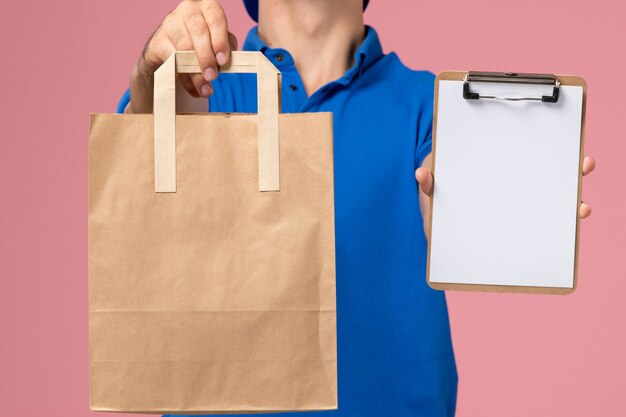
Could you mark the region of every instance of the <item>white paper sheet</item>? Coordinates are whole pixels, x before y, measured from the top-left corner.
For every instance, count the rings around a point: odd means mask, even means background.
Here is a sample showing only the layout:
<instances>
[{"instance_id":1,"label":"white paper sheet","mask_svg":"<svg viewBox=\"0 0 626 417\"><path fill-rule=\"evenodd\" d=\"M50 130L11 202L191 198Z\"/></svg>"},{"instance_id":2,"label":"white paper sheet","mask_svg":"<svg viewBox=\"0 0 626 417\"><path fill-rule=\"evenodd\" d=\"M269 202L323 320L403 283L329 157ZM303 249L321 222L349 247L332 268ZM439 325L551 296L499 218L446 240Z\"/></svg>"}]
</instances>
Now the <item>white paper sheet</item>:
<instances>
[{"instance_id":1,"label":"white paper sheet","mask_svg":"<svg viewBox=\"0 0 626 417\"><path fill-rule=\"evenodd\" d=\"M577 86L562 86L558 103L496 101L492 100L465 100L462 95L463 81L440 81L439 88L434 194L430 254L430 282L572 288L574 275L578 180L583 89ZM472 91L487 94L512 96L551 95L553 87L500 83L472 83Z\"/></svg>"}]
</instances>

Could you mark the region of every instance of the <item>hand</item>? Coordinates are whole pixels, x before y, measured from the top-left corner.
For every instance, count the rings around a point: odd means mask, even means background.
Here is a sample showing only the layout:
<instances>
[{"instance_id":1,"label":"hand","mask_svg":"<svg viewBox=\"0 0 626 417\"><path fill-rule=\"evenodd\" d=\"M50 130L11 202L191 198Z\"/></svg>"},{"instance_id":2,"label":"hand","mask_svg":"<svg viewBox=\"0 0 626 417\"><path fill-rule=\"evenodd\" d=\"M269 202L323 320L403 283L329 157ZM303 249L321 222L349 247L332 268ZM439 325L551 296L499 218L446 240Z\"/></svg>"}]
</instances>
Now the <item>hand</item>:
<instances>
[{"instance_id":1,"label":"hand","mask_svg":"<svg viewBox=\"0 0 626 417\"><path fill-rule=\"evenodd\" d=\"M203 74L178 74L179 79L186 91L194 97L208 97L214 92L211 83L218 75L218 67L227 63L230 57L231 50L237 50L237 41L234 35L228 31L228 23L223 9L217 0L184 0L167 16L148 42L136 66L133 77L152 76L155 70L177 50L193 50L196 54Z\"/></svg>"},{"instance_id":2,"label":"hand","mask_svg":"<svg viewBox=\"0 0 626 417\"><path fill-rule=\"evenodd\" d=\"M434 180L431 168L430 154L422 166L415 171L415 175L420 187L421 192L420 198L422 194L428 198L431 198ZM586 156L583 160L583 177L590 173L595 169L596 163L593 158ZM579 214L582 219L589 217L591 213L591 208L586 202L582 202L579 208Z\"/></svg>"}]
</instances>

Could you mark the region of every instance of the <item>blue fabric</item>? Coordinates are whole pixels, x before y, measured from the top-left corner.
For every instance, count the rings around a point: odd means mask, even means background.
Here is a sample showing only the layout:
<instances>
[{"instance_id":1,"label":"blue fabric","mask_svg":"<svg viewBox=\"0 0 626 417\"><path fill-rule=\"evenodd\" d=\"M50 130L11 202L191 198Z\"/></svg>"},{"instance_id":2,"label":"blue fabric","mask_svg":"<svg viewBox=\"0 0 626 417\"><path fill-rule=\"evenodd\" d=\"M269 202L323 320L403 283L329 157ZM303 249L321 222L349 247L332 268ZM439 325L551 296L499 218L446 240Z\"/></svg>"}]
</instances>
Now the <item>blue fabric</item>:
<instances>
[{"instance_id":1,"label":"blue fabric","mask_svg":"<svg viewBox=\"0 0 626 417\"><path fill-rule=\"evenodd\" d=\"M256 22L258 22L258 0L243 0L246 10L251 18ZM365 10L366 9L369 2L369 0L364 0L363 5L363 10Z\"/></svg>"},{"instance_id":2,"label":"blue fabric","mask_svg":"<svg viewBox=\"0 0 626 417\"><path fill-rule=\"evenodd\" d=\"M123 95L119 102L118 103L116 110L116 112L121 114L124 113L126 108L130 101L130 89L128 89Z\"/></svg>"},{"instance_id":3,"label":"blue fabric","mask_svg":"<svg viewBox=\"0 0 626 417\"><path fill-rule=\"evenodd\" d=\"M262 51L283 74L283 112L306 112L329 111L334 113L335 183L339 410L335 411L285 414L289 416L360 417L454 416L456 402L457 376L444 293L430 289L425 280L427 244L424 234L414 171L431 150L434 78L432 72L408 70L394 53L384 55L376 32L368 26L366 38L355 54L355 64L343 77L326 85L308 97L290 54L284 49L272 49L262 42L255 27L249 34L243 49ZM209 101L210 112L256 112L256 77L252 74L221 74L213 83L215 92Z\"/></svg>"}]
</instances>

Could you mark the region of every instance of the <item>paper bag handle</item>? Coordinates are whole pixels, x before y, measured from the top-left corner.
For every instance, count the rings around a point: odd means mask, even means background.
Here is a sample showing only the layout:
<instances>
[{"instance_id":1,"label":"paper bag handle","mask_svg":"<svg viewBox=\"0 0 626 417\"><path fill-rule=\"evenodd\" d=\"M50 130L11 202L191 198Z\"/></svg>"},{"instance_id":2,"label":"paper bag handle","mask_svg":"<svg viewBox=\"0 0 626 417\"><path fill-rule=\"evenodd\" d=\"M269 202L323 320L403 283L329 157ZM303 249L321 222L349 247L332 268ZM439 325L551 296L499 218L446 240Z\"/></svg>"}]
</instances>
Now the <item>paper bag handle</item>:
<instances>
[{"instance_id":1,"label":"paper bag handle","mask_svg":"<svg viewBox=\"0 0 626 417\"><path fill-rule=\"evenodd\" d=\"M259 191L280 191L279 173L279 136L278 115L280 111L280 92L281 74L271 62L260 52L252 52L232 51L229 64L219 68L220 73L257 73L258 113L258 157ZM176 192L176 148L175 144L176 130L175 126L176 118L176 73L202 73L194 51L178 51L168 58L155 73L154 82L154 139L155 161L155 193Z\"/></svg>"}]
</instances>

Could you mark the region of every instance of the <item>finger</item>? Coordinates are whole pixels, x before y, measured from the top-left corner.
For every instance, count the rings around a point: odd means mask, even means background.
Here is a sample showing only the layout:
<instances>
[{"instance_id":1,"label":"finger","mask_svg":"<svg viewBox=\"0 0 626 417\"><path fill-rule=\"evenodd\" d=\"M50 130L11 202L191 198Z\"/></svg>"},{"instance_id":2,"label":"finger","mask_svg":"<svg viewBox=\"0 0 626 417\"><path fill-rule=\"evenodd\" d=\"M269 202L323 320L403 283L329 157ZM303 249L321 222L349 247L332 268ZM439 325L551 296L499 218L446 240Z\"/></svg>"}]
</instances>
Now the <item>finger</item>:
<instances>
[{"instance_id":1,"label":"finger","mask_svg":"<svg viewBox=\"0 0 626 417\"><path fill-rule=\"evenodd\" d=\"M238 48L238 41L235 35L234 34L229 32L228 36L230 45L231 51L239 49Z\"/></svg>"},{"instance_id":2,"label":"finger","mask_svg":"<svg viewBox=\"0 0 626 417\"><path fill-rule=\"evenodd\" d=\"M205 21L210 33L210 38L212 49L214 53L217 64L221 66L226 64L230 57L230 52L229 35L227 19L223 9L219 3L215 2L210 2L202 11Z\"/></svg>"},{"instance_id":3,"label":"finger","mask_svg":"<svg viewBox=\"0 0 626 417\"><path fill-rule=\"evenodd\" d=\"M581 202L581 204L579 210L580 217L583 219L589 217L591 214L592 210L590 206L586 203L585 202Z\"/></svg>"},{"instance_id":4,"label":"finger","mask_svg":"<svg viewBox=\"0 0 626 417\"><path fill-rule=\"evenodd\" d=\"M198 90L194 84L189 74L184 73L180 74L181 73L177 74L178 79L183 87L187 92L189 94L193 97L195 98L199 98L201 96Z\"/></svg>"},{"instance_id":5,"label":"finger","mask_svg":"<svg viewBox=\"0 0 626 417\"><path fill-rule=\"evenodd\" d=\"M416 180L418 181L421 191L430 196L432 192L433 184L434 182L431 170L427 168L421 167L416 170L415 173Z\"/></svg>"},{"instance_id":6,"label":"finger","mask_svg":"<svg viewBox=\"0 0 626 417\"><path fill-rule=\"evenodd\" d=\"M159 44L168 41L174 46L176 50L185 51L193 50L193 45L184 23L178 15L169 15L163 22L159 30ZM165 40L161 39L165 36Z\"/></svg>"},{"instance_id":7,"label":"finger","mask_svg":"<svg viewBox=\"0 0 626 417\"><path fill-rule=\"evenodd\" d=\"M595 160L591 157L586 156L583 160L583 175L587 175L588 174L594 170L596 166L596 164Z\"/></svg>"},{"instance_id":8,"label":"finger","mask_svg":"<svg viewBox=\"0 0 626 417\"><path fill-rule=\"evenodd\" d=\"M179 78L184 87L192 96L197 97L202 97L206 98L210 96L213 92L213 88L210 82L207 82L201 74L180 74Z\"/></svg>"},{"instance_id":9,"label":"finger","mask_svg":"<svg viewBox=\"0 0 626 417\"><path fill-rule=\"evenodd\" d=\"M147 48L144 58L148 65L152 70L156 70L164 62L176 51L176 46L171 41L167 35L163 33L157 33L150 42L150 44Z\"/></svg>"},{"instance_id":10,"label":"finger","mask_svg":"<svg viewBox=\"0 0 626 417\"><path fill-rule=\"evenodd\" d=\"M194 9L187 14L185 24L188 32L201 69L205 80L210 82L217 77L217 63L211 43L211 35L206 21L200 11Z\"/></svg>"},{"instance_id":11,"label":"finger","mask_svg":"<svg viewBox=\"0 0 626 417\"><path fill-rule=\"evenodd\" d=\"M213 87L211 82L206 81L203 75L199 74L192 74L190 77L193 83L196 87L200 96L206 98L213 94Z\"/></svg>"},{"instance_id":12,"label":"finger","mask_svg":"<svg viewBox=\"0 0 626 417\"><path fill-rule=\"evenodd\" d=\"M192 50L194 46L189 33L183 22L179 21L169 21L165 27L170 41L174 46L174 50ZM211 95L213 90L209 82L206 81L203 76L198 74L188 75L180 74L179 79L187 92L194 97L207 97Z\"/></svg>"}]
</instances>

